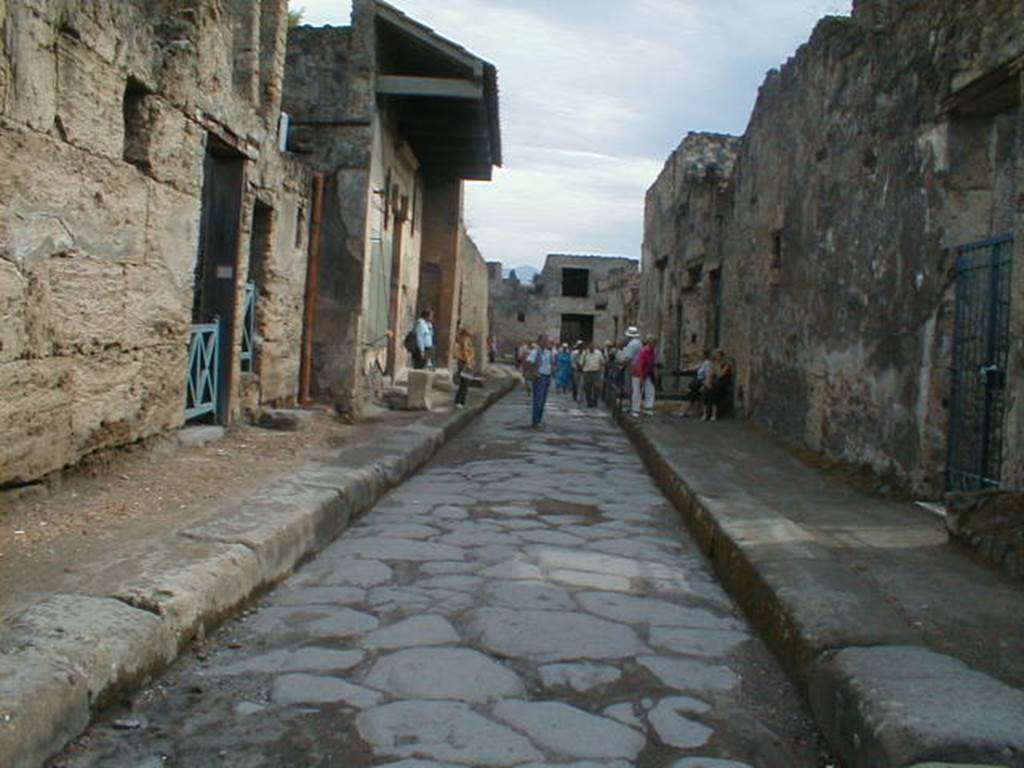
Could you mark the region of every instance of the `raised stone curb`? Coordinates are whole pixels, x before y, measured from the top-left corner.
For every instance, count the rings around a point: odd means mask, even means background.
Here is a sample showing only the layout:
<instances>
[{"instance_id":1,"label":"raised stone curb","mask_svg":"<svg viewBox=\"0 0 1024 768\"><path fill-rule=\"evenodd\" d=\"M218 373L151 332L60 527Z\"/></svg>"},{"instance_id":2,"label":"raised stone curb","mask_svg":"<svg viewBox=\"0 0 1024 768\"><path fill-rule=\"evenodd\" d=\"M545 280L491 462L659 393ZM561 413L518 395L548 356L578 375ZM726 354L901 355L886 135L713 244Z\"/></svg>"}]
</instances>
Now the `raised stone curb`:
<instances>
[{"instance_id":1,"label":"raised stone curb","mask_svg":"<svg viewBox=\"0 0 1024 768\"><path fill-rule=\"evenodd\" d=\"M694 491L634 419L622 414L618 420L660 486L683 516L722 581L799 684L823 733L850 768L900 768L930 761L958 764L981 763L1024 768L1024 694L943 654L927 649L919 633L908 627L877 590L825 551L803 527L765 507L742 509Z\"/></svg>"},{"instance_id":2,"label":"raised stone curb","mask_svg":"<svg viewBox=\"0 0 1024 768\"><path fill-rule=\"evenodd\" d=\"M290 573L299 562L327 545L386 493L419 469L443 444L516 386L518 378L510 377L497 383L484 399L452 414L441 427L413 424L377 444L360 467L358 458L337 466L326 464L310 465L245 500L245 504L218 519L180 532L199 552L185 559L173 544L152 553L143 574L128 580L111 596L58 595L26 612L14 622L4 643L16 650L0 655L0 764L6 768L35 768L85 729L94 713L115 696L136 688L172 663L182 649L225 619L261 590Z\"/></svg>"}]
</instances>

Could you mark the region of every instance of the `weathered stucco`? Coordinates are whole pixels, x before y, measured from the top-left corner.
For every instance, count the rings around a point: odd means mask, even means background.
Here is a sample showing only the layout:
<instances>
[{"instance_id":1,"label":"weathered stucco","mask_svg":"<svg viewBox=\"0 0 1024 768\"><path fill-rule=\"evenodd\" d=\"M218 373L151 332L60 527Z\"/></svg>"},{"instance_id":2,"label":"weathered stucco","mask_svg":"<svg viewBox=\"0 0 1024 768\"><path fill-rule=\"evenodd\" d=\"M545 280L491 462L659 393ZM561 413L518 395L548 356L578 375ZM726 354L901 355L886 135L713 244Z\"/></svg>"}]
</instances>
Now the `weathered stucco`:
<instances>
[{"instance_id":1,"label":"weathered stucco","mask_svg":"<svg viewBox=\"0 0 1024 768\"><path fill-rule=\"evenodd\" d=\"M649 194L645 238L645 317L655 318L657 260L666 258L677 276L688 266L695 285L667 284L667 291L699 294L695 332L698 344L713 344L714 271L722 281L719 341L736 363L738 404L747 415L818 451L894 474L921 492L941 492L946 458L953 297L952 269L957 245L1020 229L1020 73L1007 65L1022 55L1022 6L1010 0L940 1L926 5L862 0L851 18L826 18L790 61L765 79L731 173L711 184L705 176L673 186L675 155ZM972 101L971 83L1005 71L1017 98L983 103ZM1018 382L1010 407L1006 476L1020 479L1017 422L1021 402ZM1014 294L1013 351L1008 381L1020 382L1022 294ZM703 201L689 210L697 231L677 227L667 211L685 209L687 200ZM724 208L709 203L718 193L730 200Z\"/></svg>"},{"instance_id":2,"label":"weathered stucco","mask_svg":"<svg viewBox=\"0 0 1024 768\"><path fill-rule=\"evenodd\" d=\"M284 200L307 201L309 174L276 151L280 72L285 37L285 0L266 0L247 9L250 25L235 28L234 6L222 0L94 2L90 0L41 0L30 3L0 3L0 406L0 485L28 481L74 462L92 451L128 443L180 426L184 419L186 360L192 309L207 136L214 135L248 158L242 210L247 221L257 195L273 208ZM258 288L264 299L263 339L291 339L301 316L295 305L304 280L304 251L295 247L274 249L270 267L275 278ZM299 346L271 351L256 366L271 385L270 400L295 399ZM243 230L233 276L238 297L235 337L224 342L234 349L241 343L242 288L248 265L248 230ZM241 403L232 396L227 417L237 414ZM237 354L230 382L238 387Z\"/></svg>"}]
</instances>

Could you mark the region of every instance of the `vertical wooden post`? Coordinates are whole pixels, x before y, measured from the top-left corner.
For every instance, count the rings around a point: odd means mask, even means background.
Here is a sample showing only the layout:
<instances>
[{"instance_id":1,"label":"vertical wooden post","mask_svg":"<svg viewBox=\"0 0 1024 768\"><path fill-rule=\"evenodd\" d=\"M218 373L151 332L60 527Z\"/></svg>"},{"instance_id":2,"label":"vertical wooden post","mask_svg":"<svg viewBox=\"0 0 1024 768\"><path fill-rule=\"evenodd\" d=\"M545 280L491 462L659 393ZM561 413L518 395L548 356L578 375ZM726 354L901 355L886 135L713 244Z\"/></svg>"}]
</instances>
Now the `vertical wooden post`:
<instances>
[{"instance_id":1,"label":"vertical wooden post","mask_svg":"<svg viewBox=\"0 0 1024 768\"><path fill-rule=\"evenodd\" d=\"M300 366L300 377L299 400L301 405L308 405L311 401L313 334L319 285L319 275L325 178L323 173L313 173L313 200L309 249L308 253Z\"/></svg>"}]
</instances>

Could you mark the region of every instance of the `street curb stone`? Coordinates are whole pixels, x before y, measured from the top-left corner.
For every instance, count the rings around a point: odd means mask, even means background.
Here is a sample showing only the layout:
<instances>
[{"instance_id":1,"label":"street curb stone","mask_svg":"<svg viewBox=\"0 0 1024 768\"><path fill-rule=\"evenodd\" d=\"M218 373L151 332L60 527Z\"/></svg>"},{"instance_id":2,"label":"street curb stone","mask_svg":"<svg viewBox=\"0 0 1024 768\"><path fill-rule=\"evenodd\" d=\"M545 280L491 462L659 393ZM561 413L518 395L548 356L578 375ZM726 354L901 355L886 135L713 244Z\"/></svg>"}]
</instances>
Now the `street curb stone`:
<instances>
[{"instance_id":1,"label":"street curb stone","mask_svg":"<svg viewBox=\"0 0 1024 768\"><path fill-rule=\"evenodd\" d=\"M169 666L187 645L219 624L259 592L290 573L298 563L328 545L382 496L418 470L445 443L516 386L519 378L500 380L482 401L450 415L441 427L412 425L379 444L400 452L357 468L323 465L308 465L272 487L263 489L225 517L184 530L180 535L194 542L204 554L188 563L173 562L173 551L154 554L147 574L125 582L112 596L57 595L23 614L10 627L14 651L0 654L0 764L5 768L36 768L86 728L95 712L118 695L135 689Z\"/></svg>"},{"instance_id":2,"label":"street curb stone","mask_svg":"<svg viewBox=\"0 0 1024 768\"><path fill-rule=\"evenodd\" d=\"M850 768L900 768L930 761L958 764L978 762L1024 768L1024 693L969 668L957 659L927 649L919 633L909 628L885 602L883 596L814 542L814 536L797 524L762 507L753 515L694 491L657 446L633 419L621 413L617 419L662 489L685 520L722 581L801 688L824 735ZM813 594L800 586L814 584Z\"/></svg>"}]
</instances>

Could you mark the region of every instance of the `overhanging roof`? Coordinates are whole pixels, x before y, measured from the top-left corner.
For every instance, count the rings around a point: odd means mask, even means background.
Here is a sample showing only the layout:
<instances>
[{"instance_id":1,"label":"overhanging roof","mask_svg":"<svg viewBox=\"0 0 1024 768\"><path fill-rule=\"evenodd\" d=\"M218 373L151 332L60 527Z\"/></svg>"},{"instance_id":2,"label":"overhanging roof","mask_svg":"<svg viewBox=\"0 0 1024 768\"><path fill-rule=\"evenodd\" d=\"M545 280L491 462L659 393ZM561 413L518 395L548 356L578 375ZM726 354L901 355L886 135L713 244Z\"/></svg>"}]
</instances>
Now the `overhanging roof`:
<instances>
[{"instance_id":1,"label":"overhanging roof","mask_svg":"<svg viewBox=\"0 0 1024 768\"><path fill-rule=\"evenodd\" d=\"M493 167L502 163L496 67L441 36L388 4L378 0L374 2L377 54L377 96L394 106L399 118L399 132L412 147L424 169L468 179L490 180Z\"/></svg>"}]
</instances>

